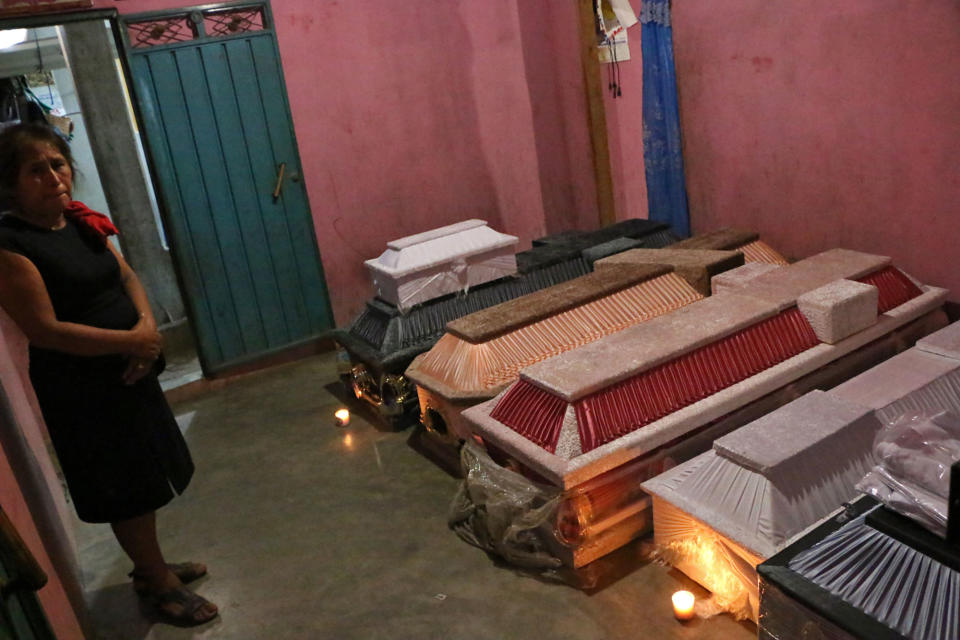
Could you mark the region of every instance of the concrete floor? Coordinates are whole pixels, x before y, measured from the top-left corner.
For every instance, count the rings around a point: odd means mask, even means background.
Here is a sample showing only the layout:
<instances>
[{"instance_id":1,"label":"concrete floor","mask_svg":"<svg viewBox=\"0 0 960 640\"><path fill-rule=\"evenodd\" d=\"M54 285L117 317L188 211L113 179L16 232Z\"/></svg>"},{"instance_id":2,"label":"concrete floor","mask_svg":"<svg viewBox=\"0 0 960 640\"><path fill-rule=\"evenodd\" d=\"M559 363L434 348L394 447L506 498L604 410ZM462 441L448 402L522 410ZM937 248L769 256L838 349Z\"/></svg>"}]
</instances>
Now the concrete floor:
<instances>
[{"instance_id":1,"label":"concrete floor","mask_svg":"<svg viewBox=\"0 0 960 640\"><path fill-rule=\"evenodd\" d=\"M198 628L184 629L149 622L142 614L125 574L131 569L106 526L78 524L77 534L91 617L102 640L170 640L192 638L244 640L384 638L401 639L616 638L653 638L744 639L756 637L756 627L723 615L683 624L673 620L669 595L680 587L704 596L705 592L676 571L642 560L643 540L607 557L601 587L590 592L543 580L505 566L459 539L446 525L446 512L459 483L408 445L409 432L384 432L355 413L348 429L334 428L331 415L342 403L327 389L336 389L335 355L331 353L250 375L173 406L193 452L198 472L187 492L159 513L160 538L170 561L202 560L210 566L210 575L196 583L196 590L220 605L221 618Z\"/></svg>"}]
</instances>

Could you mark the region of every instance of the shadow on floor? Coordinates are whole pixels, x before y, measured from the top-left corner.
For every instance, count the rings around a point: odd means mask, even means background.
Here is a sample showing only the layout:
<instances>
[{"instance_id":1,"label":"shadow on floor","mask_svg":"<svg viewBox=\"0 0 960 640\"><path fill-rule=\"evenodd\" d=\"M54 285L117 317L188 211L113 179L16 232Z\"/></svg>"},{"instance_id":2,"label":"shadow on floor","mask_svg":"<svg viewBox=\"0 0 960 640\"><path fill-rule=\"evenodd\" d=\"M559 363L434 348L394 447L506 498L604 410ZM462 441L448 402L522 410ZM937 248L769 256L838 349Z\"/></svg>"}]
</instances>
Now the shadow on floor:
<instances>
[{"instance_id":1,"label":"shadow on floor","mask_svg":"<svg viewBox=\"0 0 960 640\"><path fill-rule=\"evenodd\" d=\"M111 585L87 592L87 601L91 617L99 622L108 621L108 623L98 625L98 640L137 640L146 638L153 623L142 613L139 600L128 583Z\"/></svg>"},{"instance_id":2,"label":"shadow on floor","mask_svg":"<svg viewBox=\"0 0 960 640\"><path fill-rule=\"evenodd\" d=\"M188 628L179 628L164 621L163 617L155 611L149 602L138 597L128 583L116 584L93 590L87 592L86 597L91 618L97 621L97 633L96 640L151 640L161 634L168 636L171 632L185 638L214 632L220 622L219 618L205 624ZM202 590L204 579L191 584L191 588Z\"/></svg>"}]
</instances>

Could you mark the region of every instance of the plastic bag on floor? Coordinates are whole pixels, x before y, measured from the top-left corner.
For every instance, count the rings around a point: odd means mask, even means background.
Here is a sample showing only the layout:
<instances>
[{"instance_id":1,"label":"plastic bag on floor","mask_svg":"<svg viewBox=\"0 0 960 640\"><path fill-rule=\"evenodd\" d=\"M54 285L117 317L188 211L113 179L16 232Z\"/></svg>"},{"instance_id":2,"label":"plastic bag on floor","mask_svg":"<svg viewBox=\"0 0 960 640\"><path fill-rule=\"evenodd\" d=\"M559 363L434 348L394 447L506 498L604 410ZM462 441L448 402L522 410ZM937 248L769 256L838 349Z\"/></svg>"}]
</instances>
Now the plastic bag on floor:
<instances>
[{"instance_id":1,"label":"plastic bag on floor","mask_svg":"<svg viewBox=\"0 0 960 640\"><path fill-rule=\"evenodd\" d=\"M960 418L947 410L906 415L882 428L875 439L873 452L877 464L858 485L857 489L878 499L891 509L916 521L926 528L941 536L946 534L951 465L960 459Z\"/></svg>"},{"instance_id":2,"label":"plastic bag on floor","mask_svg":"<svg viewBox=\"0 0 960 640\"><path fill-rule=\"evenodd\" d=\"M448 525L466 542L499 556L511 564L528 569L556 570L561 568L561 561L549 551L545 536L551 535L560 499L560 491L555 488L537 484L517 473L498 465L477 444L467 441L461 449L461 463L465 476L451 505L448 517Z\"/></svg>"}]
</instances>

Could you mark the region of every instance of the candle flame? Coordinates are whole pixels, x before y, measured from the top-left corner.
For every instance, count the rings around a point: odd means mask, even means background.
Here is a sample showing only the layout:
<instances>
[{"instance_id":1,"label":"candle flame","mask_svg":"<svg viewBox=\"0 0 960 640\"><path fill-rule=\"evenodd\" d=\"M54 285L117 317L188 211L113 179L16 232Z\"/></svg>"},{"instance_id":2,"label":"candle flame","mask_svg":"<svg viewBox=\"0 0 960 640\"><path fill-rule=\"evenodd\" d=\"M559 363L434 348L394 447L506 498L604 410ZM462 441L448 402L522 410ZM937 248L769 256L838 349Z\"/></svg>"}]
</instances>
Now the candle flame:
<instances>
[{"instance_id":1,"label":"candle flame","mask_svg":"<svg viewBox=\"0 0 960 640\"><path fill-rule=\"evenodd\" d=\"M694 606L695 598L692 592L684 590L675 592L672 596L672 600L675 617L679 620L684 621L692 619L694 615Z\"/></svg>"},{"instance_id":2,"label":"candle flame","mask_svg":"<svg viewBox=\"0 0 960 640\"><path fill-rule=\"evenodd\" d=\"M692 608L696 597L691 592L684 590L673 593L672 598L673 604L679 609L684 609L684 610Z\"/></svg>"}]
</instances>

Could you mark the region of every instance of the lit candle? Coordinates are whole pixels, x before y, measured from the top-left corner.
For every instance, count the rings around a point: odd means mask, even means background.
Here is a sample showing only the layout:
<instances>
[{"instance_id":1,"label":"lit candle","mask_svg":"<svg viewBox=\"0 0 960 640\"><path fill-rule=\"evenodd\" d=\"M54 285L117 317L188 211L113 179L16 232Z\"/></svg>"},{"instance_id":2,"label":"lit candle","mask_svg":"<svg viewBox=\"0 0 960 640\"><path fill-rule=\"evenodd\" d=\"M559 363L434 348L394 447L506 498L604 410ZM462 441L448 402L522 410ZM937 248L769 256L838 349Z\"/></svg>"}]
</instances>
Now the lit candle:
<instances>
[{"instance_id":1,"label":"lit candle","mask_svg":"<svg viewBox=\"0 0 960 640\"><path fill-rule=\"evenodd\" d=\"M344 427L349 425L350 419L350 414L349 410L345 408L341 408L334 413L336 426Z\"/></svg>"},{"instance_id":2,"label":"lit candle","mask_svg":"<svg viewBox=\"0 0 960 640\"><path fill-rule=\"evenodd\" d=\"M681 590L676 592L672 596L672 600L675 616L678 620L685 621L694 618L694 607L695 597L690 591Z\"/></svg>"}]
</instances>

